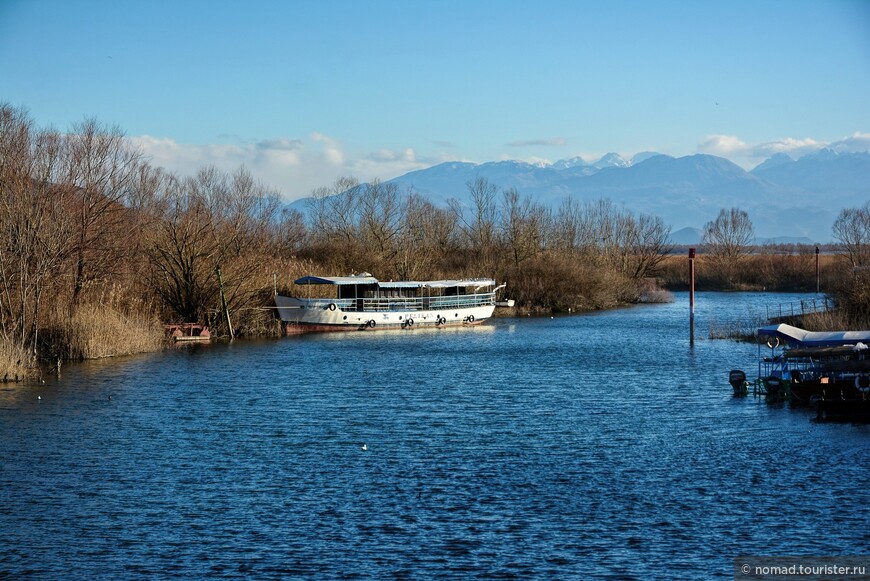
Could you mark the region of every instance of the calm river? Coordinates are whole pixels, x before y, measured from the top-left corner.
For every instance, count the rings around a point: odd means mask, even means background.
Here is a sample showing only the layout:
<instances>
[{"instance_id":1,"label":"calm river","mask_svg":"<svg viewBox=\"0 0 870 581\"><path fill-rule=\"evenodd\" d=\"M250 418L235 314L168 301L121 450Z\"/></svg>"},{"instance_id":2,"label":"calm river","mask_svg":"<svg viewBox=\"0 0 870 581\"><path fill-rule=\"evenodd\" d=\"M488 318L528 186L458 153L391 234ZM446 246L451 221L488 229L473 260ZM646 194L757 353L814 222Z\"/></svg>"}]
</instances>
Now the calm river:
<instances>
[{"instance_id":1,"label":"calm river","mask_svg":"<svg viewBox=\"0 0 870 581\"><path fill-rule=\"evenodd\" d=\"M187 577L322 578L585 578L672 579L731 578L736 555L870 555L870 426L815 423L813 413L732 397L727 371L739 367L756 376L756 346L708 338L709 328L764 313L764 305L798 299L799 295L699 293L696 306L696 344L689 348L687 293L678 293L675 302L590 315L494 320L479 328L323 335L194 347L116 360L65 366L62 381L36 386L0 386L0 577L75 578Z\"/></svg>"}]
</instances>

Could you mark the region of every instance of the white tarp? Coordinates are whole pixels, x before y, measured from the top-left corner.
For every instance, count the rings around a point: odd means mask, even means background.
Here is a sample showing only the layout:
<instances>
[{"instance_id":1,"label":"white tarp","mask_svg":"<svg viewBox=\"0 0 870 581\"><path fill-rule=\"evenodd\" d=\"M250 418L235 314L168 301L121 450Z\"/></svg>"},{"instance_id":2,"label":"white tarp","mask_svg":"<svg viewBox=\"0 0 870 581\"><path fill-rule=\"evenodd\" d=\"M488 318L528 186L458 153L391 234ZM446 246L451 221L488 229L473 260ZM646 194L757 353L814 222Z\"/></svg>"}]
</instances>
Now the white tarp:
<instances>
[{"instance_id":1,"label":"white tarp","mask_svg":"<svg viewBox=\"0 0 870 581\"><path fill-rule=\"evenodd\" d=\"M809 331L785 324L778 324L759 328L757 332L759 337L774 337L796 346L828 346L856 344L860 342L866 343L870 342L870 331L847 331L817 332Z\"/></svg>"},{"instance_id":2,"label":"white tarp","mask_svg":"<svg viewBox=\"0 0 870 581\"><path fill-rule=\"evenodd\" d=\"M480 287L493 286L497 283L492 279L468 279L421 281L379 281L366 273L358 276L330 277L306 276L296 280L295 284L303 285L312 284L351 285L365 285L376 284L383 288L417 288L421 287L436 288L461 287Z\"/></svg>"}]
</instances>

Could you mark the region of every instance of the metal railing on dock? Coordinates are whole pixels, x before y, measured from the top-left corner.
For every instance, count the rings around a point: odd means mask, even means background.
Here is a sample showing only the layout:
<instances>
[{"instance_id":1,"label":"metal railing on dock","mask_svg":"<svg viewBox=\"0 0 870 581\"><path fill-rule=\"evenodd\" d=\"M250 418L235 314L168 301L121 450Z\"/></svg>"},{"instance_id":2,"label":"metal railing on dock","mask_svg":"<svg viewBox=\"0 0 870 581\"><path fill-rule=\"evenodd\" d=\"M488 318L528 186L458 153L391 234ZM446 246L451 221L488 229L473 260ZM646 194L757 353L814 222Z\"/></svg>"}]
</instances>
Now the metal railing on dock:
<instances>
[{"instance_id":1,"label":"metal railing on dock","mask_svg":"<svg viewBox=\"0 0 870 581\"><path fill-rule=\"evenodd\" d=\"M789 302L776 305L768 305L766 308L766 318L771 324L792 321L810 314L826 312L834 309L833 300L826 296L822 297Z\"/></svg>"}]
</instances>

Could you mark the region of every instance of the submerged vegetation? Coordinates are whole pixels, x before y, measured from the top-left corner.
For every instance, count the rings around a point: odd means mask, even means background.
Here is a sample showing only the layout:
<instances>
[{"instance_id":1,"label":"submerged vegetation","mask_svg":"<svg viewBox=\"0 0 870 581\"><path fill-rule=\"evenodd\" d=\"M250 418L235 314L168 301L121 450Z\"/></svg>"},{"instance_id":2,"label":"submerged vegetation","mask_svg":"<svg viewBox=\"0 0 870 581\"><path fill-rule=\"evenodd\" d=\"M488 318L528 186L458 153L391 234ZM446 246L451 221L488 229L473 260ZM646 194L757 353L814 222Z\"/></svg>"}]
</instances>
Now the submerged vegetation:
<instances>
[{"instance_id":1,"label":"submerged vegetation","mask_svg":"<svg viewBox=\"0 0 870 581\"><path fill-rule=\"evenodd\" d=\"M229 334L220 299L223 294L237 336L278 334L271 298L300 276L368 271L385 280L489 276L506 283L520 313L606 309L629 303L670 300L668 290L686 286L685 259L671 254L670 230L659 217L635 214L604 199L584 202L568 198L554 211L512 190L501 191L483 178L468 184L472 204L438 207L417 194L381 182L361 184L347 177L314 192L304 213L286 207L278 195L259 183L243 167L229 175L207 166L188 178L151 166L119 131L89 118L65 133L35 127L25 110L0 103L0 377L13 380L38 372L37 362L102 357L154 350L164 342L163 323L195 322L209 325L216 336ZM729 237L732 228L745 228L748 217L735 211L712 224L698 271L698 288L809 290L815 283L814 254L807 248L749 253L744 239ZM853 321L867 316L867 284L856 290L851 277L866 277L868 228L859 218L870 215L870 207L850 210L834 232L846 249L843 256L824 256L823 288L837 291Z\"/></svg>"}]
</instances>

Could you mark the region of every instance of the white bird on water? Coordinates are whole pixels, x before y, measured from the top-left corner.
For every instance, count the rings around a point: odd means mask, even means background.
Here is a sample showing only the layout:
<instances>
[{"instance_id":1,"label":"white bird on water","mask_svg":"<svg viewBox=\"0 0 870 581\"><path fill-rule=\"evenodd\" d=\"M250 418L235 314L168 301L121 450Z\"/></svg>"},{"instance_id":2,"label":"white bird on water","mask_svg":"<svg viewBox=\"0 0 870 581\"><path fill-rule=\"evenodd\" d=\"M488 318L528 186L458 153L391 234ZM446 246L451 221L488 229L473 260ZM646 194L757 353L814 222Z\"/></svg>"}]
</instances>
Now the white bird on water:
<instances>
[{"instance_id":1,"label":"white bird on water","mask_svg":"<svg viewBox=\"0 0 870 581\"><path fill-rule=\"evenodd\" d=\"M363 451L367 451L367 445L365 443L361 446L361 450Z\"/></svg>"}]
</instances>

